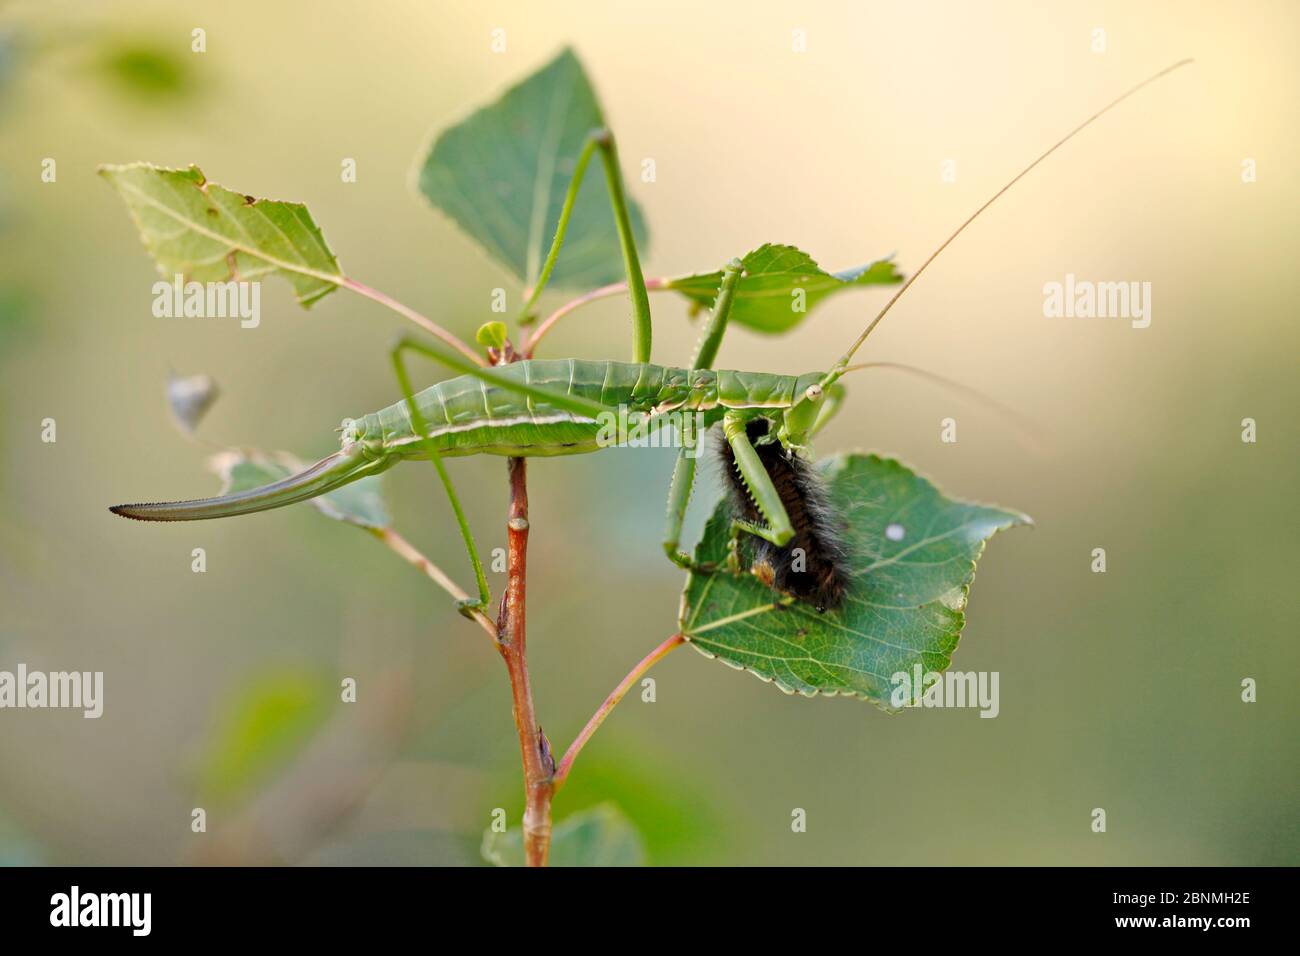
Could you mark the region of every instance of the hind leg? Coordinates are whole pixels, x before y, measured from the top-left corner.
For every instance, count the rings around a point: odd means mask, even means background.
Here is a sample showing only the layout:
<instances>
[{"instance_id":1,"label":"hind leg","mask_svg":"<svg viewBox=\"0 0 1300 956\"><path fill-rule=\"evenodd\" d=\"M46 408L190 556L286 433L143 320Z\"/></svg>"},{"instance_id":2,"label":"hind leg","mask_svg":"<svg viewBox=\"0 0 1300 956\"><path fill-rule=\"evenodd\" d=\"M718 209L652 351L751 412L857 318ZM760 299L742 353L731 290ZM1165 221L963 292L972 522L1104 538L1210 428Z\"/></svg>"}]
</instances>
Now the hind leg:
<instances>
[{"instance_id":1,"label":"hind leg","mask_svg":"<svg viewBox=\"0 0 1300 956\"><path fill-rule=\"evenodd\" d=\"M679 549L680 538L685 515L693 487L696 469L696 454L701 435L695 434L695 448L683 447L679 453L672 476L668 501L667 526L663 546L666 554L673 563L682 568L706 573L714 569L712 565L695 563L691 557ZM743 272L743 266L739 260L733 258L724 268L721 284L709 322L704 331L692 365L694 369L710 368L714 362L727 326L736 286Z\"/></svg>"},{"instance_id":2,"label":"hind leg","mask_svg":"<svg viewBox=\"0 0 1300 956\"><path fill-rule=\"evenodd\" d=\"M490 601L490 593L476 544L456 491L434 441L429 437L429 427L418 407L404 358L405 353L412 352L442 363L502 389L524 395L578 415L596 419L605 415L617 415L619 408L549 388L522 383L502 376L498 370L480 366L409 336L402 336L391 350L390 354L415 435L421 439L451 505L475 574L479 595L477 600L464 602L463 612L486 609Z\"/></svg>"},{"instance_id":3,"label":"hind leg","mask_svg":"<svg viewBox=\"0 0 1300 956\"><path fill-rule=\"evenodd\" d=\"M390 352L393 365L415 433L422 439L426 450L446 493L459 527L475 575L479 599L460 602L460 612L468 616L474 611L486 611L490 602L490 592L475 541L454 486L434 442L429 435L429 429L418 407L402 354L408 350L436 357L441 356L417 342L403 338Z\"/></svg>"}]
</instances>

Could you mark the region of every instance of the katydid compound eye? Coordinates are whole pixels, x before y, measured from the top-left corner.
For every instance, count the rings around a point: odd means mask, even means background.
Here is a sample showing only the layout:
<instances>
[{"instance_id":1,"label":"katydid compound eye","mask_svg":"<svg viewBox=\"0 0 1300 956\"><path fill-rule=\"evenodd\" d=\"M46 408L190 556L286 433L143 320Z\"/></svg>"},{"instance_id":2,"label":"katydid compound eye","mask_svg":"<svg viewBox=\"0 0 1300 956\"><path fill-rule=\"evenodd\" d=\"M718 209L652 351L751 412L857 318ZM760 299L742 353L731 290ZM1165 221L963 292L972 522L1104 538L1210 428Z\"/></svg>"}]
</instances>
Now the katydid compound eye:
<instances>
[{"instance_id":1,"label":"katydid compound eye","mask_svg":"<svg viewBox=\"0 0 1300 956\"><path fill-rule=\"evenodd\" d=\"M817 402L822 398L823 390L820 385L815 384L806 388L805 397L811 402Z\"/></svg>"}]
</instances>

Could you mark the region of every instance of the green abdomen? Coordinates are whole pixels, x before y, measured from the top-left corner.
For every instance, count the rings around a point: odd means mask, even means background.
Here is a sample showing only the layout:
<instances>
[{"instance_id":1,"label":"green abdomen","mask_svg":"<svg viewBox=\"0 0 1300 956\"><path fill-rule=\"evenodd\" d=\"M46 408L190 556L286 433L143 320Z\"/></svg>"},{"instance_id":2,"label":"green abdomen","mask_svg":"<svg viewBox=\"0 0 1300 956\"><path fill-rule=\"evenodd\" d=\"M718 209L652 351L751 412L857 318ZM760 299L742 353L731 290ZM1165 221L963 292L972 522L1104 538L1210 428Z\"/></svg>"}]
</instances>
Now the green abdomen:
<instances>
[{"instance_id":1,"label":"green abdomen","mask_svg":"<svg viewBox=\"0 0 1300 956\"><path fill-rule=\"evenodd\" d=\"M594 421L466 375L445 381L417 393L416 402L439 452L448 456L491 454L523 457L580 454L598 450L597 435L601 427ZM660 366L602 361L562 360L533 360L500 367L494 371L517 381L635 411L649 411L661 398L674 370ZM421 441L415 437L404 400L352 422L353 437L378 450L407 457L424 457Z\"/></svg>"}]
</instances>

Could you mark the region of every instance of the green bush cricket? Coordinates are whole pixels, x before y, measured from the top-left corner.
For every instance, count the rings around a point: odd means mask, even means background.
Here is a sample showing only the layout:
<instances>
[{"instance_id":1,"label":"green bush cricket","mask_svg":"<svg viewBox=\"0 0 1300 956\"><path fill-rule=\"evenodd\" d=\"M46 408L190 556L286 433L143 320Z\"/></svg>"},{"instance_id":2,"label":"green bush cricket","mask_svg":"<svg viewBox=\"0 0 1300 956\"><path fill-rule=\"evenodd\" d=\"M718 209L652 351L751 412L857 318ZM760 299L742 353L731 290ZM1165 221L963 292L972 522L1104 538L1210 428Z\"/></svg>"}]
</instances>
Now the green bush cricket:
<instances>
[{"instance_id":1,"label":"green bush cricket","mask_svg":"<svg viewBox=\"0 0 1300 956\"><path fill-rule=\"evenodd\" d=\"M789 460L808 453L811 439L842 406L844 394L838 379L849 372L892 363L850 364L866 338L929 265L989 206L1054 151L1135 92L1190 61L1181 61L1155 74L1103 107L1030 163L960 225L899 288L830 370L792 375L713 369L744 266L735 258L723 268L720 289L690 368L650 364L651 328L648 299L629 220L613 137L603 128L590 134L571 178L550 251L524 311L539 297L560 254L570 213L592 154L599 150L604 166L634 309L634 353L632 362L534 358L516 355L507 341L490 351L495 367L484 367L454 351L404 336L390 353L403 398L387 408L343 423L340 450L297 474L258 488L212 498L173 502L119 505L109 509L121 516L148 521L199 520L260 512L313 498L408 459L430 459L447 493L477 577L478 598L465 606L484 609L491 598L477 549L443 458L477 454L525 457L591 453L611 444L607 436L611 417L621 416L652 427L674 414L695 413L704 428L721 422L727 450L752 509L733 520L733 567L739 535L747 534L782 550L802 531L791 518L791 499L815 494L813 489L776 486L774 450ZM677 565L691 568L691 559L677 548L695 476L694 448L685 446L679 453L670 488L664 550ZM424 355L462 374L415 393L405 363L406 352Z\"/></svg>"}]
</instances>

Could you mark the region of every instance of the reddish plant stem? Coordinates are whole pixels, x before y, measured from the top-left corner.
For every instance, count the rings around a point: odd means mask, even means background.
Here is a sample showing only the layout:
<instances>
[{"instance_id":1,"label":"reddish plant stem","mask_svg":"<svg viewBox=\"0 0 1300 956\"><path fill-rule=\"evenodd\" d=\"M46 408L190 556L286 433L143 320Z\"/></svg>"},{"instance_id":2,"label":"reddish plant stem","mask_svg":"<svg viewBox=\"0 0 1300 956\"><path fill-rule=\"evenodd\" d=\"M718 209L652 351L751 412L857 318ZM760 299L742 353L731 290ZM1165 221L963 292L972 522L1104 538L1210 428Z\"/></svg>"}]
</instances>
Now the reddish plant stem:
<instances>
[{"instance_id":1,"label":"reddish plant stem","mask_svg":"<svg viewBox=\"0 0 1300 956\"><path fill-rule=\"evenodd\" d=\"M561 306L544 320L525 340L522 349L523 357L531 359L539 342L559 320L571 312L591 302L626 292L628 288L627 283L623 281L600 287ZM669 280L665 278L650 278L645 280L646 291L659 291L667 289Z\"/></svg>"},{"instance_id":2,"label":"reddish plant stem","mask_svg":"<svg viewBox=\"0 0 1300 956\"><path fill-rule=\"evenodd\" d=\"M485 365L482 357L461 339L420 313L389 295L350 278L345 277L335 280L339 285L376 302L403 316L460 353L477 365Z\"/></svg>"},{"instance_id":3,"label":"reddish plant stem","mask_svg":"<svg viewBox=\"0 0 1300 956\"><path fill-rule=\"evenodd\" d=\"M511 685L514 717L520 742L524 777L525 807L523 822L523 839L526 862L530 866L543 866L547 863L551 833L551 800L553 795L555 764L549 745L536 717L526 657L526 553L529 527L525 458L511 458L508 463L510 482L510 507L508 525L507 587L502 599L498 620L498 648L506 664Z\"/></svg>"},{"instance_id":4,"label":"reddish plant stem","mask_svg":"<svg viewBox=\"0 0 1300 956\"><path fill-rule=\"evenodd\" d=\"M637 680L656 663L685 641L684 635L677 633L665 640L637 664L611 693L593 715L563 756L554 775L553 787L557 790L563 785L573 764L583 747Z\"/></svg>"}]
</instances>

